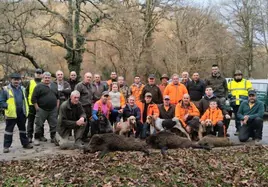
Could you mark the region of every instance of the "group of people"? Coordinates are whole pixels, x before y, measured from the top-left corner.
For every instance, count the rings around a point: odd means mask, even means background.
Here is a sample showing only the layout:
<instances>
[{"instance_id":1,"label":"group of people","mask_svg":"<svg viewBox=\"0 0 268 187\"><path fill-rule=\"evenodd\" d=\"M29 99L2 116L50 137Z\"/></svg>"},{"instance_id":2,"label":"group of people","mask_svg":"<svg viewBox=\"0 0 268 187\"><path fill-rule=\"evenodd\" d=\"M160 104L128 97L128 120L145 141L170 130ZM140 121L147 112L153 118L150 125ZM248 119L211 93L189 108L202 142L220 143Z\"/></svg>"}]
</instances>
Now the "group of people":
<instances>
[{"instance_id":1,"label":"group of people","mask_svg":"<svg viewBox=\"0 0 268 187\"><path fill-rule=\"evenodd\" d=\"M188 133L195 139L201 123L206 129L206 134L212 134L221 137L230 135L227 132L232 113L235 115L236 131L235 135L239 135L239 141L245 142L251 137L258 143L262 138L264 104L257 100L256 93L253 89L250 80L244 79L241 71L235 71L233 80L228 83L221 74L217 65L213 65L211 75L202 81L196 71L190 79L188 72L183 72L180 79L179 74L173 74L170 78L166 73L160 77L161 84L157 85L155 75L149 75L147 84L142 84L140 76L134 76L134 83L128 86L122 76L117 77L116 71L111 73L111 79L107 81L102 81L100 74L85 73L81 82L78 81L76 72L72 71L68 80L64 80L64 73L59 69L56 73L56 80L52 82L51 73L36 69L34 79L22 84L21 74L13 73L10 77L10 84L2 88L0 95L0 107L4 109L6 124L4 139L4 153L8 153L12 142L14 126L17 124L19 130L21 143L24 149L30 149L34 146L39 146L41 142L48 141L44 135L44 124L47 119L49 126L51 142L63 149L71 144L75 148L81 148L86 141L95 134L100 133L112 132L112 126L120 123L121 117L125 122L129 116L135 116L137 124L134 134L136 138L144 139L150 134L149 126L146 122L147 117L151 116L155 119L160 118L166 120L162 127L169 129L173 127L172 118L176 117ZM106 126L105 130L100 128L100 121L105 122ZM74 137L74 145L70 142Z\"/></svg>"}]
</instances>

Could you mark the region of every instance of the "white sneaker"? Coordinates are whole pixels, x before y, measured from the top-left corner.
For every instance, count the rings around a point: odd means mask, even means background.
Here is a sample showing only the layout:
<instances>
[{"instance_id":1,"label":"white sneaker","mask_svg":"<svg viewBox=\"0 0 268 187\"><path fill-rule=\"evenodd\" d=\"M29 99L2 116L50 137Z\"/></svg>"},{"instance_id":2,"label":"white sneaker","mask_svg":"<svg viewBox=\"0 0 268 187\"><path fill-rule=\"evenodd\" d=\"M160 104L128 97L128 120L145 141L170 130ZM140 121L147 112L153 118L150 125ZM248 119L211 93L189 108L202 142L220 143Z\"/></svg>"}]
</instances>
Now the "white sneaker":
<instances>
[{"instance_id":1,"label":"white sneaker","mask_svg":"<svg viewBox=\"0 0 268 187\"><path fill-rule=\"evenodd\" d=\"M37 139L35 139L34 142L34 146L40 146L40 141Z\"/></svg>"}]
</instances>

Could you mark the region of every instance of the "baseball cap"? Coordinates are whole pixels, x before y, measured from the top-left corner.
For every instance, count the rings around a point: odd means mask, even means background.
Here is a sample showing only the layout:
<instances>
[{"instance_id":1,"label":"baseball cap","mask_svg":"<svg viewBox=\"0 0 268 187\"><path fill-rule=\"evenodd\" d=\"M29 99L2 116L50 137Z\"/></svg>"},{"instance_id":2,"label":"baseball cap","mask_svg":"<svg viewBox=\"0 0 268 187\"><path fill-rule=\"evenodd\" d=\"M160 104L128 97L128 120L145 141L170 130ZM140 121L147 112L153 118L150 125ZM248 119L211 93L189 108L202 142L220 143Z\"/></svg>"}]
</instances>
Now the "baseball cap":
<instances>
[{"instance_id":1,"label":"baseball cap","mask_svg":"<svg viewBox=\"0 0 268 187\"><path fill-rule=\"evenodd\" d=\"M256 91L254 90L249 90L248 93L248 95L256 95Z\"/></svg>"},{"instance_id":2,"label":"baseball cap","mask_svg":"<svg viewBox=\"0 0 268 187\"><path fill-rule=\"evenodd\" d=\"M19 79L21 79L21 75L17 73L12 73L10 76L10 78Z\"/></svg>"},{"instance_id":3,"label":"baseball cap","mask_svg":"<svg viewBox=\"0 0 268 187\"><path fill-rule=\"evenodd\" d=\"M41 73L42 74L43 73L42 69L38 68L35 70L35 73Z\"/></svg>"},{"instance_id":4,"label":"baseball cap","mask_svg":"<svg viewBox=\"0 0 268 187\"><path fill-rule=\"evenodd\" d=\"M145 97L152 97L152 94L149 92L148 91L145 95Z\"/></svg>"},{"instance_id":5,"label":"baseball cap","mask_svg":"<svg viewBox=\"0 0 268 187\"><path fill-rule=\"evenodd\" d=\"M104 91L103 93L102 91L102 96L104 96L109 95L109 92L108 91Z\"/></svg>"},{"instance_id":6,"label":"baseball cap","mask_svg":"<svg viewBox=\"0 0 268 187\"><path fill-rule=\"evenodd\" d=\"M153 74L151 74L147 77L150 78L155 78L155 75Z\"/></svg>"},{"instance_id":7,"label":"baseball cap","mask_svg":"<svg viewBox=\"0 0 268 187\"><path fill-rule=\"evenodd\" d=\"M170 97L167 95L166 94L163 98L165 99L163 100L168 100L166 99L170 100Z\"/></svg>"}]
</instances>

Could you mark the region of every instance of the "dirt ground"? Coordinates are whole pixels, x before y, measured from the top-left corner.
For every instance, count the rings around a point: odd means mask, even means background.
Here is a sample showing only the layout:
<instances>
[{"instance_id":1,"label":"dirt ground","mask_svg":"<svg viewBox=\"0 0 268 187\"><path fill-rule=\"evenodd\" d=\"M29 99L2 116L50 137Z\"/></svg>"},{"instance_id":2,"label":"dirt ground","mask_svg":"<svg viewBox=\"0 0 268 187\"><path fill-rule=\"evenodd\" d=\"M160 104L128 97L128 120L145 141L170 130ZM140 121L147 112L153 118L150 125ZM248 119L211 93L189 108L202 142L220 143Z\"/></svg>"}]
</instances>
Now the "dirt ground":
<instances>
[{"instance_id":1,"label":"dirt ground","mask_svg":"<svg viewBox=\"0 0 268 187\"><path fill-rule=\"evenodd\" d=\"M35 145L33 149L27 150L23 149L20 143L19 137L19 133L17 127L15 127L13 138L13 143L9 153L3 153L3 145L4 133L5 125L2 121L2 123L0 123L0 161L7 160L14 160L29 159L39 157L43 157L49 155L65 154L70 155L75 155L82 151L76 150L61 150L53 144L50 141L48 124L45 125L45 135L48 140L47 142L41 142L41 146L36 146ZM234 142L238 143L239 142L237 137L233 135L235 131L234 121L232 121L228 130L228 132L231 136L230 139ZM268 121L265 121L263 131L263 137L262 144L268 145ZM254 145L254 141L249 141L245 144Z\"/></svg>"}]
</instances>

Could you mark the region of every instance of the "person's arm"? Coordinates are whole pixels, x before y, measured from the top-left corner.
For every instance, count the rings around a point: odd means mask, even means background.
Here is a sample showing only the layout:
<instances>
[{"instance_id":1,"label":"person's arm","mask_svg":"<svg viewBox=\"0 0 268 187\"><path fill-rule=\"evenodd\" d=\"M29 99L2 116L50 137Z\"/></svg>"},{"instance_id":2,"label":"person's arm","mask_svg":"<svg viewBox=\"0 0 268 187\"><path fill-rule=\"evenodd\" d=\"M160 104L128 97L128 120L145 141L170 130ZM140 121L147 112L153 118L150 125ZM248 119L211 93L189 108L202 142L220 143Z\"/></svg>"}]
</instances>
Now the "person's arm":
<instances>
[{"instance_id":1,"label":"person's arm","mask_svg":"<svg viewBox=\"0 0 268 187\"><path fill-rule=\"evenodd\" d=\"M31 101L34 105L36 110L40 109L39 108L37 102L39 98L39 93L40 89L39 91L40 87L38 85L34 88L32 96Z\"/></svg>"},{"instance_id":2,"label":"person's arm","mask_svg":"<svg viewBox=\"0 0 268 187\"><path fill-rule=\"evenodd\" d=\"M29 92L30 86L30 81L28 81L25 85L25 96L27 99L27 103L28 101Z\"/></svg>"},{"instance_id":3,"label":"person's arm","mask_svg":"<svg viewBox=\"0 0 268 187\"><path fill-rule=\"evenodd\" d=\"M247 103L246 101L245 101L241 103L238 110L237 115L238 119L240 120L244 120L244 114L243 109Z\"/></svg>"},{"instance_id":4,"label":"person's arm","mask_svg":"<svg viewBox=\"0 0 268 187\"><path fill-rule=\"evenodd\" d=\"M155 104L153 104L153 114L155 117L159 117L160 113L157 105Z\"/></svg>"},{"instance_id":5,"label":"person's arm","mask_svg":"<svg viewBox=\"0 0 268 187\"><path fill-rule=\"evenodd\" d=\"M157 87L158 89L158 97L159 103L157 104L162 104L163 102L163 96L161 91L159 87Z\"/></svg>"},{"instance_id":6,"label":"person's arm","mask_svg":"<svg viewBox=\"0 0 268 187\"><path fill-rule=\"evenodd\" d=\"M63 127L70 128L75 128L76 124L76 121L70 120L68 120L68 117L66 113L66 109L65 111L63 104L60 108L59 112L59 116L58 121L59 119L59 124L63 124L65 126Z\"/></svg>"},{"instance_id":7,"label":"person's arm","mask_svg":"<svg viewBox=\"0 0 268 187\"><path fill-rule=\"evenodd\" d=\"M256 114L249 115L249 119L254 119L258 117L263 118L264 114L264 105L262 102L257 104L260 106L258 106L258 110Z\"/></svg>"},{"instance_id":8,"label":"person's arm","mask_svg":"<svg viewBox=\"0 0 268 187\"><path fill-rule=\"evenodd\" d=\"M207 110L206 111L202 116L200 119L200 121L206 121L209 117L209 109Z\"/></svg>"},{"instance_id":9,"label":"person's arm","mask_svg":"<svg viewBox=\"0 0 268 187\"><path fill-rule=\"evenodd\" d=\"M198 116L199 118L200 114L200 113L196 106L193 104L192 103L193 111L188 115L193 116Z\"/></svg>"},{"instance_id":10,"label":"person's arm","mask_svg":"<svg viewBox=\"0 0 268 187\"><path fill-rule=\"evenodd\" d=\"M166 96L164 95L169 95L169 86L167 85L164 90L163 95Z\"/></svg>"},{"instance_id":11,"label":"person's arm","mask_svg":"<svg viewBox=\"0 0 268 187\"><path fill-rule=\"evenodd\" d=\"M140 100L143 102L145 102L145 101L144 97L146 93L145 94L146 90L146 86L143 87L145 88L143 88L140 96Z\"/></svg>"},{"instance_id":12,"label":"person's arm","mask_svg":"<svg viewBox=\"0 0 268 187\"><path fill-rule=\"evenodd\" d=\"M213 121L213 124L214 126L218 123L216 122L223 121L223 114L221 110L218 110L216 114L217 115L215 121Z\"/></svg>"},{"instance_id":13,"label":"person's arm","mask_svg":"<svg viewBox=\"0 0 268 187\"><path fill-rule=\"evenodd\" d=\"M62 90L62 94L63 93L69 97L69 96L71 93L71 88L70 84L66 81L64 83L64 89Z\"/></svg>"},{"instance_id":14,"label":"person's arm","mask_svg":"<svg viewBox=\"0 0 268 187\"><path fill-rule=\"evenodd\" d=\"M225 92L224 93L226 99L228 96L228 88L226 79L224 78L223 84Z\"/></svg>"},{"instance_id":15,"label":"person's arm","mask_svg":"<svg viewBox=\"0 0 268 187\"><path fill-rule=\"evenodd\" d=\"M126 104L125 98L123 94L121 92L120 94L120 104L121 108L124 108Z\"/></svg>"},{"instance_id":16,"label":"person's arm","mask_svg":"<svg viewBox=\"0 0 268 187\"><path fill-rule=\"evenodd\" d=\"M136 110L136 120L139 121L141 120L141 112L139 108L138 107L134 110Z\"/></svg>"},{"instance_id":17,"label":"person's arm","mask_svg":"<svg viewBox=\"0 0 268 187\"><path fill-rule=\"evenodd\" d=\"M244 80L246 81L246 87L248 91L253 89L252 83L248 80Z\"/></svg>"},{"instance_id":18,"label":"person's arm","mask_svg":"<svg viewBox=\"0 0 268 187\"><path fill-rule=\"evenodd\" d=\"M175 110L175 117L179 119L182 124L185 129L187 125L185 122L181 117L181 113L179 104L177 104Z\"/></svg>"},{"instance_id":19,"label":"person's arm","mask_svg":"<svg viewBox=\"0 0 268 187\"><path fill-rule=\"evenodd\" d=\"M7 92L5 90L1 90L0 95L0 108L8 109L6 108L8 108L8 104L6 103L7 99Z\"/></svg>"}]
</instances>

